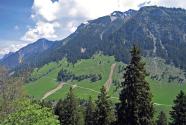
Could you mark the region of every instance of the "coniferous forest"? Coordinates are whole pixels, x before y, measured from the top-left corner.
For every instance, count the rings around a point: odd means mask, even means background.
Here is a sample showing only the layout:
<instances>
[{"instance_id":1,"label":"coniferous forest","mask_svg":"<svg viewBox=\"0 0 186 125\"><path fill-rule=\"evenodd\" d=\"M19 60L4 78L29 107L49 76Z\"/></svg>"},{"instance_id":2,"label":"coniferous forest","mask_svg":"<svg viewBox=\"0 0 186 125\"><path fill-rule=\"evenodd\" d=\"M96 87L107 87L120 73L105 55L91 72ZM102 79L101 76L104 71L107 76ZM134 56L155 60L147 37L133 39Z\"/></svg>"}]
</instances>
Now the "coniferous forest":
<instances>
[{"instance_id":1,"label":"coniferous forest","mask_svg":"<svg viewBox=\"0 0 186 125\"><path fill-rule=\"evenodd\" d=\"M154 103L153 105L152 98L153 96L148 82L145 80L148 75L144 67L145 65L140 54L140 50L135 44L131 50L131 58L130 63L126 66L125 71L123 75L123 80L120 84L118 88L120 92L118 102L113 102L106 89L105 86L101 88L96 100L93 100L91 95L88 100L82 100L77 97L72 85L69 90L68 94L62 99L58 101L52 101L36 100L30 97L27 97L22 89L21 79L14 77L9 76L6 70L2 68L0 70L0 87L3 88L1 93L0 121L0 125L186 125L186 94L182 91L178 94L174 101L173 99L174 104L170 113L170 118L167 117L165 113L162 110L159 115L155 117Z\"/></svg>"},{"instance_id":2,"label":"coniferous forest","mask_svg":"<svg viewBox=\"0 0 186 125\"><path fill-rule=\"evenodd\" d=\"M186 125L186 0L0 0L0 125Z\"/></svg>"}]
</instances>

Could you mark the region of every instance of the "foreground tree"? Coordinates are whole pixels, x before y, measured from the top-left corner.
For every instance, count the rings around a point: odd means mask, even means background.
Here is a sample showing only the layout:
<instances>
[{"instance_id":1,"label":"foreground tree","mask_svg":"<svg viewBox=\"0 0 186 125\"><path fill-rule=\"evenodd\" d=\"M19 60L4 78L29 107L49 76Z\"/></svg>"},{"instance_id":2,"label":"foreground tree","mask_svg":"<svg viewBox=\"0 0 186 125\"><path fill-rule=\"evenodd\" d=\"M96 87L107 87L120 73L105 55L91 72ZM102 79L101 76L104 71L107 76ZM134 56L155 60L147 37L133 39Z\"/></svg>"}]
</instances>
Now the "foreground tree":
<instances>
[{"instance_id":1,"label":"foreground tree","mask_svg":"<svg viewBox=\"0 0 186 125\"><path fill-rule=\"evenodd\" d=\"M121 83L122 89L120 95L120 102L117 106L118 122L119 125L152 125L153 123L153 108L152 95L150 91L149 83L144 79L147 75L144 65L146 64L141 61L140 50L134 45L131 51L131 54L132 58L129 65L126 68L126 72L124 75L124 82Z\"/></svg>"},{"instance_id":2,"label":"foreground tree","mask_svg":"<svg viewBox=\"0 0 186 125\"><path fill-rule=\"evenodd\" d=\"M11 77L8 73L5 68L0 67L0 121L7 117L9 114L13 112L15 107L13 106L12 105L13 102L18 99L22 98L24 95L23 89L22 88L22 84L21 84L22 82L20 78Z\"/></svg>"},{"instance_id":3,"label":"foreground tree","mask_svg":"<svg viewBox=\"0 0 186 125\"><path fill-rule=\"evenodd\" d=\"M94 120L95 108L95 104L93 102L91 97L89 97L89 100L86 108L85 121L85 125L94 125Z\"/></svg>"},{"instance_id":4,"label":"foreground tree","mask_svg":"<svg viewBox=\"0 0 186 125\"><path fill-rule=\"evenodd\" d=\"M115 121L115 115L112 103L110 99L110 95L109 97L106 91L105 87L103 87L101 88L101 92L98 96L98 100L96 102L95 120L95 124L93 125L110 125L114 123Z\"/></svg>"},{"instance_id":5,"label":"foreground tree","mask_svg":"<svg viewBox=\"0 0 186 125\"><path fill-rule=\"evenodd\" d=\"M168 125L166 114L162 111L161 111L158 117L158 120L156 122L157 125Z\"/></svg>"},{"instance_id":6,"label":"foreground tree","mask_svg":"<svg viewBox=\"0 0 186 125\"><path fill-rule=\"evenodd\" d=\"M171 125L186 125L186 96L183 91L180 91L180 92L177 97L174 101L174 106L172 107L172 111L170 112L171 118Z\"/></svg>"},{"instance_id":7,"label":"foreground tree","mask_svg":"<svg viewBox=\"0 0 186 125\"><path fill-rule=\"evenodd\" d=\"M15 111L8 116L1 124L4 125L59 125L59 120L58 122L57 116L56 116L53 114L51 109L44 107L41 106L27 99L23 99L23 100L16 101L15 105L14 106L16 107Z\"/></svg>"},{"instance_id":8,"label":"foreground tree","mask_svg":"<svg viewBox=\"0 0 186 125\"><path fill-rule=\"evenodd\" d=\"M83 125L84 123L83 115L81 109L78 99L76 98L73 92L73 90L74 89L70 88L69 93L68 93L66 98L62 101L62 100L59 101L55 109L55 114L59 116L59 118L61 125Z\"/></svg>"}]
</instances>

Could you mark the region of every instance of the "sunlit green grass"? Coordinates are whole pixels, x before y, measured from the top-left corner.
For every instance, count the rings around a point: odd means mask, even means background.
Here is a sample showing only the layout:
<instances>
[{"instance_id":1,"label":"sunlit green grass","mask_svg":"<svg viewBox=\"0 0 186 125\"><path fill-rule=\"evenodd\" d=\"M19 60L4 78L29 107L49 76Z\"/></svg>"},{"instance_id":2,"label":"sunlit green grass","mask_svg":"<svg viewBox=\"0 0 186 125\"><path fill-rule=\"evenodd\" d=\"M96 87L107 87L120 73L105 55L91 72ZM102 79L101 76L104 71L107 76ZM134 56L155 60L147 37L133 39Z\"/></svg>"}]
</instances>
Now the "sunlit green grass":
<instances>
[{"instance_id":1,"label":"sunlit green grass","mask_svg":"<svg viewBox=\"0 0 186 125\"><path fill-rule=\"evenodd\" d=\"M67 60L65 59L57 63L51 63L44 66L39 69L35 69L32 75L32 77L38 78L38 76L41 76L41 78L35 81L28 84L26 84L25 88L29 95L34 96L34 97L39 99L48 91L56 87L58 83L56 82L58 72L63 68L77 75L90 74L101 74L102 78L102 79L94 83L93 83L89 80L84 80L79 82L77 81L69 81L70 84L76 84L81 87L86 88L90 88L94 90L99 91L100 89L104 84L107 80L110 72L110 68L113 63L115 63L115 61L114 57L105 56L101 55L97 55L93 57L93 58L79 61L75 64L67 63ZM95 97L97 96L97 93L92 93L85 89L79 88L77 86L76 90L79 98L87 98L91 95ZM48 98L52 99L58 99L62 98L60 92L56 92ZM61 92L65 93L69 90L64 90L64 88L62 88ZM50 70L52 71L47 74L43 76L42 76L44 74ZM85 90L89 92L84 93Z\"/></svg>"},{"instance_id":2,"label":"sunlit green grass","mask_svg":"<svg viewBox=\"0 0 186 125\"><path fill-rule=\"evenodd\" d=\"M93 99L96 99L101 87L102 87L107 80L110 72L111 64L116 63L116 68L113 75L113 79L116 80L122 81L122 79L123 73L118 74L119 66L119 65L123 66L124 64L120 62L116 62L114 58L113 56L96 55L90 59L83 59L79 61L75 64L68 63L66 59L63 59L63 60L56 63L54 62L46 65L38 69L35 69L33 73L32 72L32 77L37 78L41 77L41 78L33 82L29 83L25 85L25 88L29 95L34 97L37 99L41 99L44 95L45 93L54 88L59 84L56 79L57 79L57 75L59 71L63 68L77 75L90 74L101 74L103 78L99 81L93 83L89 80L75 81L69 81L59 90L55 93L49 96L47 99L52 100L57 100L62 99L65 97L69 90L70 86L74 85L74 88L75 94L78 98L83 99L88 99L89 96L92 96ZM176 97L180 90L182 90L186 92L186 84L168 83L165 81L159 81L153 80L148 77L147 80L150 84L151 91L153 95L153 102L158 104L159 105L155 105L156 116L160 110L166 111L167 116L171 108L172 103L173 105L173 101ZM110 87L109 95L114 98L112 98L113 102L118 102L119 95L119 91L115 91L115 87L112 83L111 89ZM50 73L46 74L44 74L48 72Z\"/></svg>"}]
</instances>

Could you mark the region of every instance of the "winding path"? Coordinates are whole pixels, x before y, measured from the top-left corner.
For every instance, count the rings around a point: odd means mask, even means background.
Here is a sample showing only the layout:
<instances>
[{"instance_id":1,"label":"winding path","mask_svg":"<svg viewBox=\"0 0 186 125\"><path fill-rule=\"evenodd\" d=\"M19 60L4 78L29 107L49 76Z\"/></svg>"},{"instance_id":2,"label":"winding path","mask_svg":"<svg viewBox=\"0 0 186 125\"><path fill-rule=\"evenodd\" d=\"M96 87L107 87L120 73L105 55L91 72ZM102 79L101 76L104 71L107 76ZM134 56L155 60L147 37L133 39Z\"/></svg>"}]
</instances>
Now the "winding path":
<instances>
[{"instance_id":1,"label":"winding path","mask_svg":"<svg viewBox=\"0 0 186 125\"><path fill-rule=\"evenodd\" d=\"M106 89L106 91L109 91L110 87L112 83L112 77L114 72L115 66L116 68L116 63L112 64L110 72L109 77L105 84L104 85ZM43 97L40 99L43 100L45 99L56 92L62 88L65 83L61 82L63 83L61 83L55 88L45 93ZM75 87L78 87L83 89L87 89L91 91L93 91L99 93L99 92L89 88L86 88L79 86L76 85Z\"/></svg>"},{"instance_id":2,"label":"winding path","mask_svg":"<svg viewBox=\"0 0 186 125\"><path fill-rule=\"evenodd\" d=\"M53 94L62 88L65 83L61 82L63 83L61 83L55 88L45 93L45 95L43 96L41 100L43 100L47 98L49 96Z\"/></svg>"},{"instance_id":3,"label":"winding path","mask_svg":"<svg viewBox=\"0 0 186 125\"><path fill-rule=\"evenodd\" d=\"M116 67L116 66L115 62L114 64L112 64L108 80L105 82L104 86L105 86L107 91L109 91L110 87L112 84L112 79L114 71ZM41 100L44 100L45 99L56 92L62 88L65 84L68 85L72 86L72 84L68 84L63 82L61 83L55 88L45 93L45 94L42 98ZM88 88L76 85L74 85L74 87L78 87L79 88L88 90L96 93L100 93L100 92L93 89ZM165 106L170 107L173 105L162 104L158 103L154 103L154 105L161 106ZM111 97L111 98L119 100L118 99L120 98L112 96ZM54 79L49 77L48 77L50 79Z\"/></svg>"},{"instance_id":4,"label":"winding path","mask_svg":"<svg viewBox=\"0 0 186 125\"><path fill-rule=\"evenodd\" d=\"M116 63L112 64L110 72L109 77L105 84L104 85L105 87L107 92L108 92L112 83L112 79L113 75L116 65Z\"/></svg>"}]
</instances>

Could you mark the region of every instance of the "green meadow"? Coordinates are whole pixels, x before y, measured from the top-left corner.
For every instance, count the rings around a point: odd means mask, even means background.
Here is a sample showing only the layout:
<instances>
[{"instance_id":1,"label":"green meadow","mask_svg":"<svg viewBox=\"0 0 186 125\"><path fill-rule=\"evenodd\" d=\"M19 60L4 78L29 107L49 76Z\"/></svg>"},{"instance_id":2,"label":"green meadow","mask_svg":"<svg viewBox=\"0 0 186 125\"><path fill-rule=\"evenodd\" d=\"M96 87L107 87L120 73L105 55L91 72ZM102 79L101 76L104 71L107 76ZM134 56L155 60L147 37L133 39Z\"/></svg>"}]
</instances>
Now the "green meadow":
<instances>
[{"instance_id":1,"label":"green meadow","mask_svg":"<svg viewBox=\"0 0 186 125\"><path fill-rule=\"evenodd\" d=\"M60 83L57 81L57 77L58 73L62 68L67 70L73 73L74 74L80 75L89 74L101 74L102 78L101 80L94 82L92 82L88 79L80 81L67 81L62 88L57 91L51 95L46 98L49 100L56 100L63 99L67 93L71 85L73 87L76 95L78 97L81 99L88 99L89 96L92 96L93 99L96 99L100 89L105 83L108 79L111 67L112 64L116 63L116 67L114 71L114 73L112 77L114 81L121 82L122 80L123 72L120 71L121 67L127 66L126 65L120 62L115 61L115 58L112 56L106 56L98 54L91 57L93 58L87 59L83 59L74 64L68 63L67 59L64 59L58 62L54 62L47 64L40 68L34 70L30 78L35 79L35 80L25 85L25 90L27 91L28 95L37 99L41 99L44 95L46 93L51 90L55 88ZM165 80L153 80L149 77L147 77L147 81L150 83L151 91L153 95L153 101L155 104L155 108L157 112L163 110L167 113L167 115L170 110L173 103L173 101L180 90L184 90L186 93L186 84L180 84L172 82L173 83L169 83ZM116 87L115 83L113 83L109 91L109 95L111 96L113 101L117 103L119 95L119 90L116 91Z\"/></svg>"}]
</instances>

